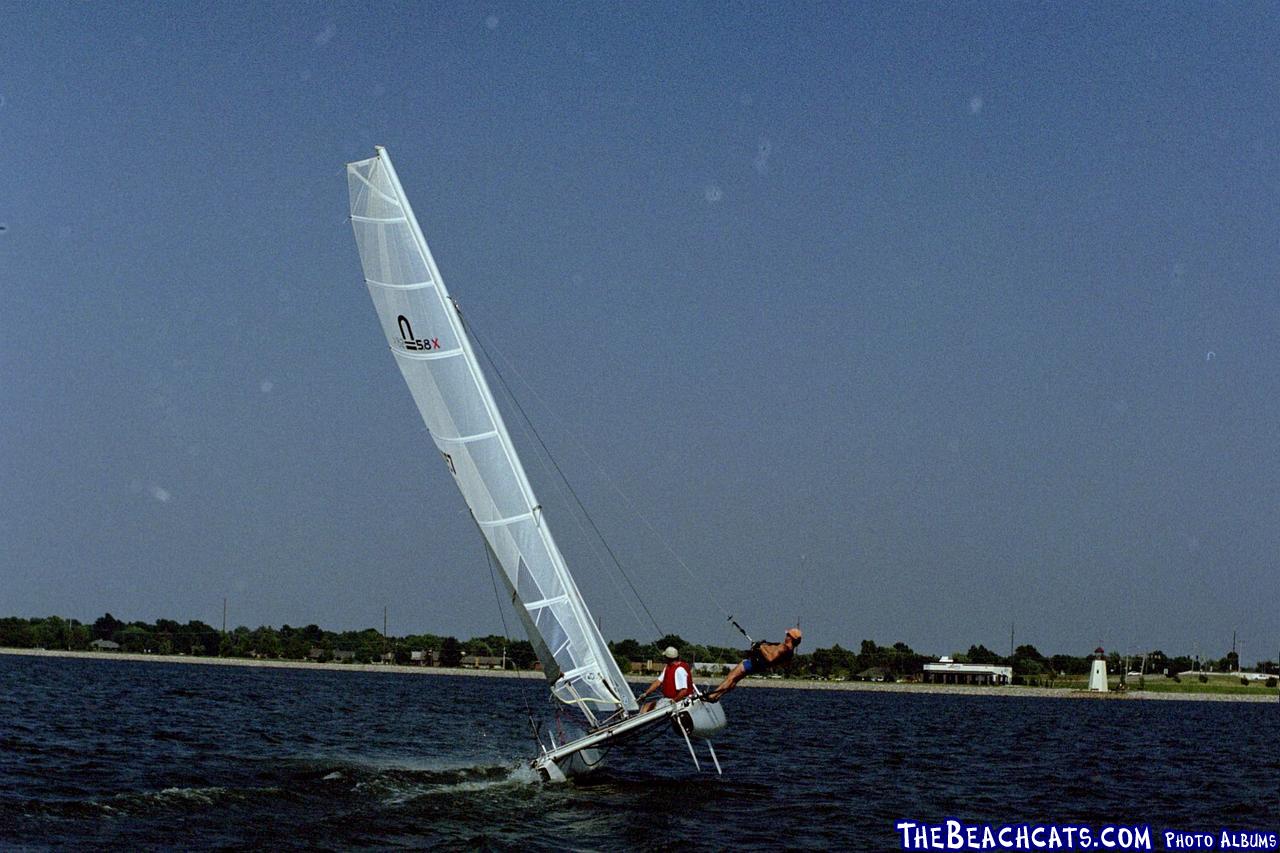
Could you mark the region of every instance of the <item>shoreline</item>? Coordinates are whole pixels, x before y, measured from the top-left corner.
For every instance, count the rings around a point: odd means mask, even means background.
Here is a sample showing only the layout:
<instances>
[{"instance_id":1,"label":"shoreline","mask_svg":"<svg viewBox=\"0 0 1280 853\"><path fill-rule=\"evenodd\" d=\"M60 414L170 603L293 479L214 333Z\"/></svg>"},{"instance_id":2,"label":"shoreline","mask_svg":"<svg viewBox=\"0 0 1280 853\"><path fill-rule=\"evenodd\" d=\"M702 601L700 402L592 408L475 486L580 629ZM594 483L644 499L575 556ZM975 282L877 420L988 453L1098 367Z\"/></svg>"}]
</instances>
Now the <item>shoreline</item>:
<instances>
[{"instance_id":1,"label":"shoreline","mask_svg":"<svg viewBox=\"0 0 1280 853\"><path fill-rule=\"evenodd\" d=\"M1123 693L1096 694L1072 688L1049 688L1006 686L944 685L916 683L830 682L799 679L748 679L739 682L739 687L748 688L905 693L985 697L1106 700L1203 701L1232 702L1278 702L1275 694L1255 695L1134 691ZM11 648L0 648L0 655L158 663L351 672L367 672L436 677L447 676L494 678L542 678L538 671L506 671L379 664L351 664L269 659L221 658L197 656ZM653 679L643 676L627 676L628 683L647 684Z\"/></svg>"}]
</instances>

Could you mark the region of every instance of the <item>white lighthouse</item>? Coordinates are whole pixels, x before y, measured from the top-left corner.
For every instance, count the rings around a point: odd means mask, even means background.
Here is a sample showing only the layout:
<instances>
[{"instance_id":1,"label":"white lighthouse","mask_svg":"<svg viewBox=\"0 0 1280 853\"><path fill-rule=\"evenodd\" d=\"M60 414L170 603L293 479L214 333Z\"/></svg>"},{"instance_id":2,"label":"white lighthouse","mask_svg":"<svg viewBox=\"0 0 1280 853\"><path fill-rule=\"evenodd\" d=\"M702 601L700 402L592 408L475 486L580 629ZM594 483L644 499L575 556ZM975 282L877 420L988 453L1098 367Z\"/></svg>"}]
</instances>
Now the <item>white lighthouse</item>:
<instances>
[{"instance_id":1,"label":"white lighthouse","mask_svg":"<svg viewBox=\"0 0 1280 853\"><path fill-rule=\"evenodd\" d=\"M1105 651L1099 646L1095 651L1092 662L1088 686L1088 690L1094 692L1107 692L1108 688Z\"/></svg>"}]
</instances>

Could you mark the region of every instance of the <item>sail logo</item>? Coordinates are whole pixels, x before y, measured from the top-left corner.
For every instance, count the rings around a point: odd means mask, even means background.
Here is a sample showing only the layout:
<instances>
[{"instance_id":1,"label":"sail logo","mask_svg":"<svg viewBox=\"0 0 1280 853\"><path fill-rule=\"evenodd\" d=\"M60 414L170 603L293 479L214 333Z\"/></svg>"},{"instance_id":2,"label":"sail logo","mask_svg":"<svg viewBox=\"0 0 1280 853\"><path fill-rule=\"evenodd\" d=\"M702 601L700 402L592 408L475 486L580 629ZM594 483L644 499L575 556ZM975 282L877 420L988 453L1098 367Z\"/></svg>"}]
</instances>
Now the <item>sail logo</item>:
<instances>
[{"instance_id":1,"label":"sail logo","mask_svg":"<svg viewBox=\"0 0 1280 853\"><path fill-rule=\"evenodd\" d=\"M412 351L426 351L442 349L438 338L428 338L418 339L414 337L410 321L403 315L398 315L398 327L403 341L404 349Z\"/></svg>"}]
</instances>

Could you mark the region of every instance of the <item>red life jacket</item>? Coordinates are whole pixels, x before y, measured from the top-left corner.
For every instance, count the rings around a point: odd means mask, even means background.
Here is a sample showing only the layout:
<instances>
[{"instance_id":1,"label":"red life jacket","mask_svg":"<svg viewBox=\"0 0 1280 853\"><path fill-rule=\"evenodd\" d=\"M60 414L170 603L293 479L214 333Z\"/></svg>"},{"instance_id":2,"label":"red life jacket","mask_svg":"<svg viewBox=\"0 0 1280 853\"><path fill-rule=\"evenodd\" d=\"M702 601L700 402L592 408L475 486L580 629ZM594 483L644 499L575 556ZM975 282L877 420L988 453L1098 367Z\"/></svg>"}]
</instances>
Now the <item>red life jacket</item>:
<instances>
[{"instance_id":1,"label":"red life jacket","mask_svg":"<svg viewBox=\"0 0 1280 853\"><path fill-rule=\"evenodd\" d=\"M662 692L665 697L674 699L679 691L676 686L676 672L682 668L686 674L686 690L692 688L692 677L689 665L682 661L677 661L667 665L664 669L662 676Z\"/></svg>"}]
</instances>

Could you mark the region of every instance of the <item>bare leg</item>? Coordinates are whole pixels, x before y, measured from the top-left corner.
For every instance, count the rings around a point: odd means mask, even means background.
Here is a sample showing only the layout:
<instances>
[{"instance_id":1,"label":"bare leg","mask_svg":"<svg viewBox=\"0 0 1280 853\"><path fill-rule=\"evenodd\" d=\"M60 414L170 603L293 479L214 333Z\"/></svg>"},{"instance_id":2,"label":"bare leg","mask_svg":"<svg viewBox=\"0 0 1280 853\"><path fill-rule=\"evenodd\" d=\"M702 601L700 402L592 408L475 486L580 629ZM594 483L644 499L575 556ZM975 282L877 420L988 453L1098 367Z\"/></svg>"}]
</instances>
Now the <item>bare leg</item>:
<instances>
[{"instance_id":1,"label":"bare leg","mask_svg":"<svg viewBox=\"0 0 1280 853\"><path fill-rule=\"evenodd\" d=\"M741 663L738 663L728 674L719 686L709 693L707 698L715 701L734 688L736 685L746 674Z\"/></svg>"}]
</instances>

